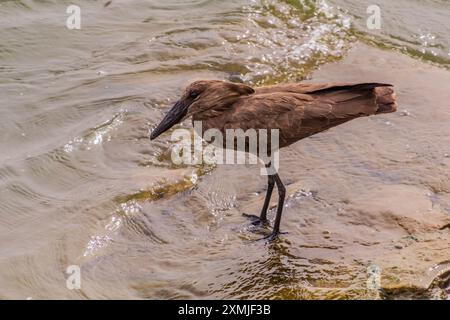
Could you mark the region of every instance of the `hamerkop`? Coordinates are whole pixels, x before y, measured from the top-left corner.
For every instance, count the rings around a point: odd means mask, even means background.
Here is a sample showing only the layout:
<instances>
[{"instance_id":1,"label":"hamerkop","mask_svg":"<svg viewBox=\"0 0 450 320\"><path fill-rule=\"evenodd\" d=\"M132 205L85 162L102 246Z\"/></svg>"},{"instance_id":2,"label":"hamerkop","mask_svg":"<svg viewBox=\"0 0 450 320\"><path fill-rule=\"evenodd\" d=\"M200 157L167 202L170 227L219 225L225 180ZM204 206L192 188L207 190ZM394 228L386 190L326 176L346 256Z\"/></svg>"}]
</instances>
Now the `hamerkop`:
<instances>
[{"instance_id":1,"label":"hamerkop","mask_svg":"<svg viewBox=\"0 0 450 320\"><path fill-rule=\"evenodd\" d=\"M245 131L249 129L265 129L269 131L273 129L279 129L279 148L287 146L297 141L353 119L377 114L395 112L396 108L395 94L392 85L380 83L300 83L286 84L253 88L244 84L213 80L202 80L191 83L185 90L182 96L153 131L150 138L154 139L174 125L191 116L193 121L202 121L202 131L212 128L216 128L225 135L227 129L241 129ZM267 212L272 192L276 183L279 196L276 216L272 233L267 238L272 241L280 234L280 224L285 195L285 188L277 172L268 175L268 187L264 203L259 217L252 216L254 224L267 223ZM271 164L266 162L266 167Z\"/></svg>"}]
</instances>

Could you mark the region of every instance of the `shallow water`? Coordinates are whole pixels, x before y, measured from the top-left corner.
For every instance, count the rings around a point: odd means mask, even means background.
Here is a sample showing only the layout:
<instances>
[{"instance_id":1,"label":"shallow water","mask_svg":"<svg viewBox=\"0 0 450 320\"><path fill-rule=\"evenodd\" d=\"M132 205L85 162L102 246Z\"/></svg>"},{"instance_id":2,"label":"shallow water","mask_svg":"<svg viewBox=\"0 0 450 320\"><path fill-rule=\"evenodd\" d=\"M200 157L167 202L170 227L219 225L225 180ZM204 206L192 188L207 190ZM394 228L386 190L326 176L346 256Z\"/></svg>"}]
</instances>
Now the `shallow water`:
<instances>
[{"instance_id":1,"label":"shallow water","mask_svg":"<svg viewBox=\"0 0 450 320\"><path fill-rule=\"evenodd\" d=\"M65 26L67 1L7 1L0 4L0 228L0 298L347 298L447 298L450 243L447 224L450 213L449 84L448 61L449 48L448 1L408 1L408 6L382 1L384 29L377 33L365 31L363 15L366 6L354 1L163 1L113 1L107 6L105 1L80 1L82 30L68 30ZM289 188L282 229L290 232L274 245L251 241L270 230L253 230L240 213L258 213L266 186L257 166L176 166L171 164L169 134L150 142L147 135L188 82L201 78L229 79L254 85L311 79L319 81L391 81L398 89L400 113L358 120L306 140L283 151L280 172ZM67 290L65 269L70 265L80 265L82 274L82 290ZM439 65L434 67L376 47L388 39L390 47ZM371 268L381 271L383 291L371 290L367 284ZM376 46L349 50L361 40ZM422 35L434 41L421 42ZM414 28L419 20L422 29Z\"/></svg>"}]
</instances>

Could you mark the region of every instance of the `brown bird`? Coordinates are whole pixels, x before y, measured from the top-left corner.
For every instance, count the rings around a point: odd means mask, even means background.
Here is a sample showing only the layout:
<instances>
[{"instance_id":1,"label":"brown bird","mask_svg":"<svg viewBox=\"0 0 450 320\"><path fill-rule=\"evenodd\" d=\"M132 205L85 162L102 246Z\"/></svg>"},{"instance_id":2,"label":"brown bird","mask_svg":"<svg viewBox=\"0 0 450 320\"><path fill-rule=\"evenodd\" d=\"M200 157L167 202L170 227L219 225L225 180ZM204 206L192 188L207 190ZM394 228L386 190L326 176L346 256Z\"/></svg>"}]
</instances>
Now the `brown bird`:
<instances>
[{"instance_id":1,"label":"brown bird","mask_svg":"<svg viewBox=\"0 0 450 320\"><path fill-rule=\"evenodd\" d=\"M193 121L202 121L202 133L209 129L214 128L225 134L227 129L241 129L245 131L249 129L265 129L269 131L273 129L279 129L279 149L302 139L356 118L384 113L395 112L397 107L393 85L380 83L300 83L286 84L253 88L244 84L213 80L202 80L191 83L185 90L182 96L169 111L152 133L150 139L154 139L174 125L191 116ZM276 216L272 233L267 238L273 241L280 233L280 224L285 195L285 188L277 172L268 175L268 186L264 203L259 217L245 215L254 219L254 224L267 223L267 212L272 192L276 183L279 196ZM267 147L270 155L275 151L269 143ZM269 161L265 167L271 166ZM248 145L243 151L248 151Z\"/></svg>"}]
</instances>

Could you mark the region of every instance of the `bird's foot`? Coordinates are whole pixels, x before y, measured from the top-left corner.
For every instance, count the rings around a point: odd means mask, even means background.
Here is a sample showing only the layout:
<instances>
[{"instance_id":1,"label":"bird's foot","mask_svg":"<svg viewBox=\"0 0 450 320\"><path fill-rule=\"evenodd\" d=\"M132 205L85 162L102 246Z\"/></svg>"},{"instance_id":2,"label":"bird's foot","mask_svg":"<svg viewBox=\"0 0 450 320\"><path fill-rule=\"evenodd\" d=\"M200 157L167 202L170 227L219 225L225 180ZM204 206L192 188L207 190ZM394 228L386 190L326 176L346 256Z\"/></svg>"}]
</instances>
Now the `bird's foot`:
<instances>
[{"instance_id":1,"label":"bird's foot","mask_svg":"<svg viewBox=\"0 0 450 320\"><path fill-rule=\"evenodd\" d=\"M257 226L262 226L269 225L268 219L262 219L258 216L250 214L242 213L242 215L250 220L252 225Z\"/></svg>"},{"instance_id":2,"label":"bird's foot","mask_svg":"<svg viewBox=\"0 0 450 320\"><path fill-rule=\"evenodd\" d=\"M271 243L279 239L279 235L282 234L286 234L289 232L285 232L275 231L270 234L262 238L261 240L265 240L269 243Z\"/></svg>"}]
</instances>

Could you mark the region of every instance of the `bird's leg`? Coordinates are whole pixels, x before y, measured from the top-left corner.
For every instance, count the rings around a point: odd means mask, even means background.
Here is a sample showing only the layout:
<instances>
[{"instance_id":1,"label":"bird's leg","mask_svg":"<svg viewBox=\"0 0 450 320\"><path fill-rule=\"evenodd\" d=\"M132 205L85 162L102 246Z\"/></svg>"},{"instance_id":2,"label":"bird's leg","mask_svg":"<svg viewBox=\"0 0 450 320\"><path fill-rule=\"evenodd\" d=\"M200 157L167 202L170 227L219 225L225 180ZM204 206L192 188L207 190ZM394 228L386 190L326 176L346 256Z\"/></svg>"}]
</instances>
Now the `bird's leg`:
<instances>
[{"instance_id":1,"label":"bird's leg","mask_svg":"<svg viewBox=\"0 0 450 320\"><path fill-rule=\"evenodd\" d=\"M272 175L268 175L268 185L264 202L259 218L255 215L251 215L249 214L243 213L243 215L253 220L252 224L256 225L268 223L267 217L267 213L270 202L271 197L275 183L274 176ZM266 166L266 167L270 167L270 161Z\"/></svg>"},{"instance_id":2,"label":"bird's leg","mask_svg":"<svg viewBox=\"0 0 450 320\"><path fill-rule=\"evenodd\" d=\"M267 213L270 202L271 197L273 190L275 182L273 175L268 175L268 187L266 193L265 199L260 215L260 221L267 221Z\"/></svg>"},{"instance_id":3,"label":"bird's leg","mask_svg":"<svg viewBox=\"0 0 450 320\"><path fill-rule=\"evenodd\" d=\"M279 199L278 203L276 216L274 225L272 233L268 236L265 238L270 241L275 240L278 236L280 233L280 225L281 219L284 203L286 191L286 189L281 180L278 174L274 174L273 177L278 189Z\"/></svg>"},{"instance_id":4,"label":"bird's leg","mask_svg":"<svg viewBox=\"0 0 450 320\"><path fill-rule=\"evenodd\" d=\"M264 203L259 218L258 216L249 214L243 213L244 216L249 218L253 220L252 224L256 225L268 223L267 217L267 213L270 202L271 196L274 188L275 182L273 175L268 175L268 187L267 189Z\"/></svg>"}]
</instances>

